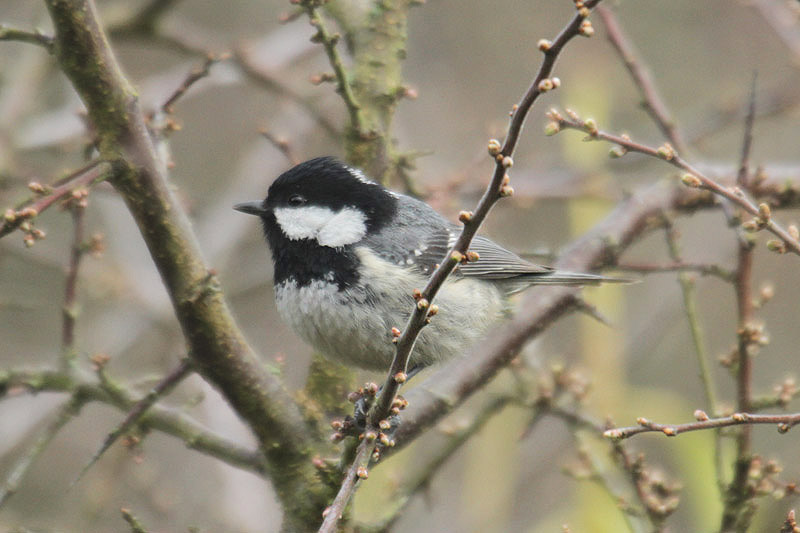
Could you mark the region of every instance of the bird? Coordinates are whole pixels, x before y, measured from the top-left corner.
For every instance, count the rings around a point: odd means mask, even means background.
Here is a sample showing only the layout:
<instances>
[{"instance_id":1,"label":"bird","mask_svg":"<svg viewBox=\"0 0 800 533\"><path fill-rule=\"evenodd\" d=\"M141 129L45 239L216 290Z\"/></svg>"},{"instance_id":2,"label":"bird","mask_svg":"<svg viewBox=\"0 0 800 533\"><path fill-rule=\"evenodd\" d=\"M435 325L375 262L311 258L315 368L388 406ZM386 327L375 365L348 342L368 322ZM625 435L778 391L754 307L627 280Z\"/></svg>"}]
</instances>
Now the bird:
<instances>
[{"instance_id":1,"label":"bird","mask_svg":"<svg viewBox=\"0 0 800 533\"><path fill-rule=\"evenodd\" d=\"M304 161L283 173L272 183L264 200L235 204L235 210L259 217L274 265L274 291L278 314L296 333L322 355L346 365L372 370L388 370L394 356L396 331L405 325L415 305L414 291L424 287L431 274L448 253L461 232L460 226L447 220L424 201L390 190L365 175L362 171L329 156ZM510 296L535 285L590 285L623 280L593 274L563 271L527 261L482 235L475 236L469 248L478 261L462 264L447 278L435 299L439 312L420 333L407 368L415 371L462 355L493 326L511 313Z\"/></svg>"}]
</instances>

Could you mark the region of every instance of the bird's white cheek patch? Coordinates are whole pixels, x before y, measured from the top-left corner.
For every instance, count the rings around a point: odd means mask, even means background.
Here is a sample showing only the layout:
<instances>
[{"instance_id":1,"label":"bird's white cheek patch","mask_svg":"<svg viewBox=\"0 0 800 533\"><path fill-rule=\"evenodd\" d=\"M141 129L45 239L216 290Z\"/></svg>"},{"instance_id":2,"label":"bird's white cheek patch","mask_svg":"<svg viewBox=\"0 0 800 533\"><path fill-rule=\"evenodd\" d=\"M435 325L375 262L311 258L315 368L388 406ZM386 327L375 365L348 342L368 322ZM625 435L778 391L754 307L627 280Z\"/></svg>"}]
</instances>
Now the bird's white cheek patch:
<instances>
[{"instance_id":1,"label":"bird's white cheek patch","mask_svg":"<svg viewBox=\"0 0 800 533\"><path fill-rule=\"evenodd\" d=\"M321 246L337 247L355 243L361 240L366 233L366 226L364 214L359 210L351 208L345 208L334 215L320 230L316 238Z\"/></svg>"},{"instance_id":2,"label":"bird's white cheek patch","mask_svg":"<svg viewBox=\"0 0 800 533\"><path fill-rule=\"evenodd\" d=\"M337 212L325 207L313 206L278 208L274 211L277 222L286 236L289 240L310 239L316 239L321 246L339 247L358 242L366 233L366 223L364 215L361 211L353 208L345 208Z\"/></svg>"}]
</instances>

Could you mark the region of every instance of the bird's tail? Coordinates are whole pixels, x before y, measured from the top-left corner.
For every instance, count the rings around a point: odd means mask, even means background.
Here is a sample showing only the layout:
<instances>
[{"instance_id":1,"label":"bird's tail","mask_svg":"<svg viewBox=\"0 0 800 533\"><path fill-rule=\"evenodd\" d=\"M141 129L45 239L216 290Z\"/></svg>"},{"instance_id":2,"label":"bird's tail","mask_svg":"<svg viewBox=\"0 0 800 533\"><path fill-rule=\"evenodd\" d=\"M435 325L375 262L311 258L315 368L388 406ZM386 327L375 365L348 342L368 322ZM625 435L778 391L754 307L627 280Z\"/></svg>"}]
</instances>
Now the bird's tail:
<instances>
[{"instance_id":1,"label":"bird's tail","mask_svg":"<svg viewBox=\"0 0 800 533\"><path fill-rule=\"evenodd\" d=\"M607 283L622 284L635 283L639 281L637 279L614 277L585 273L557 270L553 271L519 276L514 278L508 279L506 290L510 293L515 293L536 285L585 286L594 286Z\"/></svg>"},{"instance_id":2,"label":"bird's tail","mask_svg":"<svg viewBox=\"0 0 800 533\"><path fill-rule=\"evenodd\" d=\"M554 271L536 276L531 276L526 279L532 284L563 285L577 286L584 285L598 285L604 283L634 283L638 281L637 279L613 277L586 273L581 273L568 271L554 270Z\"/></svg>"}]
</instances>

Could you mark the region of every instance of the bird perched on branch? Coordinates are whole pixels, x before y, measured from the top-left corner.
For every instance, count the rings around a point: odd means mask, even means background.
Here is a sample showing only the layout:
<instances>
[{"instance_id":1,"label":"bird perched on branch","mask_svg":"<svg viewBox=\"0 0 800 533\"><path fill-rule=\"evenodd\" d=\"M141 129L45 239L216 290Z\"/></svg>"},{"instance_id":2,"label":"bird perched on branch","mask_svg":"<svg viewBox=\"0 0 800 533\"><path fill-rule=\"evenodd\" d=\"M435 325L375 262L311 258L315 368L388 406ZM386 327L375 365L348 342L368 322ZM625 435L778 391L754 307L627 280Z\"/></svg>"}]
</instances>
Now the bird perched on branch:
<instances>
[{"instance_id":1,"label":"bird perched on branch","mask_svg":"<svg viewBox=\"0 0 800 533\"><path fill-rule=\"evenodd\" d=\"M299 336L324 355L343 363L376 370L388 370L394 355L393 333L404 326L415 304L414 291L422 288L437 265L443 260L460 233L460 227L446 220L425 202L391 191L368 178L360 171L328 156L303 162L280 175L270 187L265 200L234 205L235 210L260 217L274 264L274 284L278 312ZM435 300L440 312L419 335L408 368L424 367L465 353L467 349L508 312L508 296L535 285L583 285L622 280L589 274L560 271L526 261L487 238L476 235L470 247L474 261L462 264L444 283Z\"/></svg>"}]
</instances>

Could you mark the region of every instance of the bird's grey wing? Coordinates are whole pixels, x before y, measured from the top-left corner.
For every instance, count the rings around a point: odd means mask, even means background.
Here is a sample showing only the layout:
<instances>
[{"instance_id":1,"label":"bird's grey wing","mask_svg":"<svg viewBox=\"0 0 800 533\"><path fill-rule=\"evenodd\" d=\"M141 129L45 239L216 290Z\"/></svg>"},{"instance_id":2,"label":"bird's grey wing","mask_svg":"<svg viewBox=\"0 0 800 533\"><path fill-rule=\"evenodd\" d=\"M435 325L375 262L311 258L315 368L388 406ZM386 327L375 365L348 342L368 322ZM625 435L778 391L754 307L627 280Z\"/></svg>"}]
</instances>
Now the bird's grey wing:
<instances>
[{"instance_id":1,"label":"bird's grey wing","mask_svg":"<svg viewBox=\"0 0 800 533\"><path fill-rule=\"evenodd\" d=\"M377 233L366 236L363 242L382 258L394 264L416 268L424 274L430 274L446 255L449 250L451 239L451 224L428 205L410 197L398 194L399 207L395 218L390 225L385 226Z\"/></svg>"},{"instance_id":2,"label":"bird's grey wing","mask_svg":"<svg viewBox=\"0 0 800 533\"><path fill-rule=\"evenodd\" d=\"M417 268L426 276L444 259L460 234L461 227L447 221L427 204L404 195L398 195L400 206L397 217L392 224L382 229L379 233L366 237L365 242L372 249L377 251L382 258L393 263ZM588 274L558 271L550 267L535 264L527 261L483 236L475 236L469 249L479 255L478 261L463 264L454 272L454 276L464 276L496 281L509 293L516 292L535 284L552 284L575 285L595 284L604 281L617 281L616 279Z\"/></svg>"},{"instance_id":3,"label":"bird's grey wing","mask_svg":"<svg viewBox=\"0 0 800 533\"><path fill-rule=\"evenodd\" d=\"M502 247L485 237L479 235L473 239L469 249L479 255L478 261L464 264L459 268L463 275L495 280L514 278L521 276L530 276L553 274L554 270L549 267L528 262L512 252Z\"/></svg>"}]
</instances>

